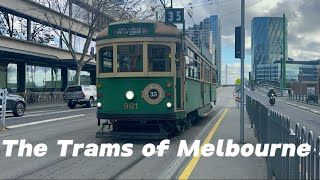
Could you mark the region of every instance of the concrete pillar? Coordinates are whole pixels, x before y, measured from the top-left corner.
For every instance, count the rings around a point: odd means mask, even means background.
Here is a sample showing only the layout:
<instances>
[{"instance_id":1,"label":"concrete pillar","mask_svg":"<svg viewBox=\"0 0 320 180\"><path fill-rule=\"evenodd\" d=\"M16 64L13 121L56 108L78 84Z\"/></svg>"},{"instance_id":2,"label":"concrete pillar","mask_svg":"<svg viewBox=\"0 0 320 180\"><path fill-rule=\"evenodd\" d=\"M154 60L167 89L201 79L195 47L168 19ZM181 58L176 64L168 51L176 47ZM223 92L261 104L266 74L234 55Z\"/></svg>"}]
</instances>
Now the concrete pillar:
<instances>
[{"instance_id":1,"label":"concrete pillar","mask_svg":"<svg viewBox=\"0 0 320 180\"><path fill-rule=\"evenodd\" d=\"M61 76L62 86L62 90L60 91L63 91L67 88L68 84L68 68L67 67L63 67L62 69L61 67Z\"/></svg>"},{"instance_id":2,"label":"concrete pillar","mask_svg":"<svg viewBox=\"0 0 320 180\"><path fill-rule=\"evenodd\" d=\"M17 63L17 91L20 92L25 92L26 90L26 63L24 62L20 63Z\"/></svg>"},{"instance_id":3,"label":"concrete pillar","mask_svg":"<svg viewBox=\"0 0 320 180\"><path fill-rule=\"evenodd\" d=\"M96 85L96 71L90 71L91 85Z\"/></svg>"},{"instance_id":4,"label":"concrete pillar","mask_svg":"<svg viewBox=\"0 0 320 180\"><path fill-rule=\"evenodd\" d=\"M27 41L31 41L31 20L29 19L27 19Z\"/></svg>"}]
</instances>

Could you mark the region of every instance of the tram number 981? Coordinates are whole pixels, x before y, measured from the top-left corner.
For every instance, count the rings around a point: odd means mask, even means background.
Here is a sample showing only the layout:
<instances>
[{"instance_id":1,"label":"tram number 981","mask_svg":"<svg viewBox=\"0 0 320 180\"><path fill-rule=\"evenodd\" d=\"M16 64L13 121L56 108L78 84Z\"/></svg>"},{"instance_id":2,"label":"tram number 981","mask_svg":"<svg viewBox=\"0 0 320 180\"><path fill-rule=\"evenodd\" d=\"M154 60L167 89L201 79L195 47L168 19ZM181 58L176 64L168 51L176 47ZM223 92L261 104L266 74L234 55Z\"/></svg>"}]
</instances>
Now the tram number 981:
<instances>
[{"instance_id":1,"label":"tram number 981","mask_svg":"<svg viewBox=\"0 0 320 180\"><path fill-rule=\"evenodd\" d=\"M131 110L138 109L138 103L124 103L124 109L127 110Z\"/></svg>"}]
</instances>

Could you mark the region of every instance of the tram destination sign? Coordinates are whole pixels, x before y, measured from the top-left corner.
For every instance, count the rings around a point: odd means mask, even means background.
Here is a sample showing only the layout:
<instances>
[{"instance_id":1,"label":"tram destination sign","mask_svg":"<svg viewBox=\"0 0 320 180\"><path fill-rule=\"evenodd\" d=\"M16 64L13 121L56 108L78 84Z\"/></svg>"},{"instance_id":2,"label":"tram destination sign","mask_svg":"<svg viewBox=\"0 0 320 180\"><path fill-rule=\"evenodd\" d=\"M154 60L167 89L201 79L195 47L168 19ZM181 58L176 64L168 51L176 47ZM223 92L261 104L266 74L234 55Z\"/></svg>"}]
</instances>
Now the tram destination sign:
<instances>
[{"instance_id":1,"label":"tram destination sign","mask_svg":"<svg viewBox=\"0 0 320 180\"><path fill-rule=\"evenodd\" d=\"M139 24L133 23L133 24L117 26L110 26L109 32L109 36L111 37L128 36L150 36L154 35L154 29L153 24Z\"/></svg>"}]
</instances>

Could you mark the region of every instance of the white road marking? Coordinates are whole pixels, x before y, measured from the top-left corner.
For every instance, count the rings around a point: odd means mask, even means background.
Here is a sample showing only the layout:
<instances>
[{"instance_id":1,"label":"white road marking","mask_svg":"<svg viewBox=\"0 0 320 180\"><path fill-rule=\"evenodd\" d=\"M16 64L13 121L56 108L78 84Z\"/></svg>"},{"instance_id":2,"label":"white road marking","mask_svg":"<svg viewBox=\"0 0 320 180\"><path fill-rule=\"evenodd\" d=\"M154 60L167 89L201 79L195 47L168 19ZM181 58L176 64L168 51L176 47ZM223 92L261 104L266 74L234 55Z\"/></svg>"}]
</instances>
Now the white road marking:
<instances>
[{"instance_id":1,"label":"white road marking","mask_svg":"<svg viewBox=\"0 0 320 180\"><path fill-rule=\"evenodd\" d=\"M27 115L19 117L13 117L9 119L23 118L28 117L32 117L46 115L55 114L69 112L82 111L80 110L92 109L90 108L81 108L83 109L68 110L62 111L48 112L49 113L35 114Z\"/></svg>"},{"instance_id":2,"label":"white road marking","mask_svg":"<svg viewBox=\"0 0 320 180\"><path fill-rule=\"evenodd\" d=\"M15 125L7 126L8 129L12 129L17 128L29 126L40 124L52 122L64 120L74 118L81 117L85 115L86 114L78 114L80 115L76 115L64 117L51 119L39 121L27 123Z\"/></svg>"},{"instance_id":3,"label":"white road marking","mask_svg":"<svg viewBox=\"0 0 320 180\"><path fill-rule=\"evenodd\" d=\"M175 159L168 167L157 179L171 179L174 174L180 167L184 160L185 160L186 156L182 156L184 157L176 157ZM217 115L214 116L198 135L194 140L200 140L200 136L201 138L206 130L207 131L214 120L221 116L220 115L222 111L223 110L220 110ZM188 149L190 149L191 144L189 144Z\"/></svg>"}]
</instances>

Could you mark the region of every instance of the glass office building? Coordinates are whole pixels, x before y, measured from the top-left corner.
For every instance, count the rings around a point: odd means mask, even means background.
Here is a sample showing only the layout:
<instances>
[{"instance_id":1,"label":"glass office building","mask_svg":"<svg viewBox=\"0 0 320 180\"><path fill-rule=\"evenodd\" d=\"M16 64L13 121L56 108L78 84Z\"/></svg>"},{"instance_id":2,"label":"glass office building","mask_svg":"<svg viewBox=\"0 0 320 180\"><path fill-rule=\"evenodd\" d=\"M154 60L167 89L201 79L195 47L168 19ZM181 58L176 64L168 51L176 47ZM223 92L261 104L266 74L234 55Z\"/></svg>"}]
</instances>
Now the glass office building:
<instances>
[{"instance_id":1,"label":"glass office building","mask_svg":"<svg viewBox=\"0 0 320 180\"><path fill-rule=\"evenodd\" d=\"M252 21L252 37L251 46L252 68L252 74L258 84L260 80L268 79L276 81L280 80L279 79L280 74L273 72L274 70L281 68L276 65L273 65L274 62L281 59L283 56L282 50L283 51L283 17L255 17ZM271 74L271 78L261 76L262 71L264 73L269 73L263 69L266 69L271 66L273 70L268 74ZM284 43L287 44L287 42Z\"/></svg>"}]
</instances>

